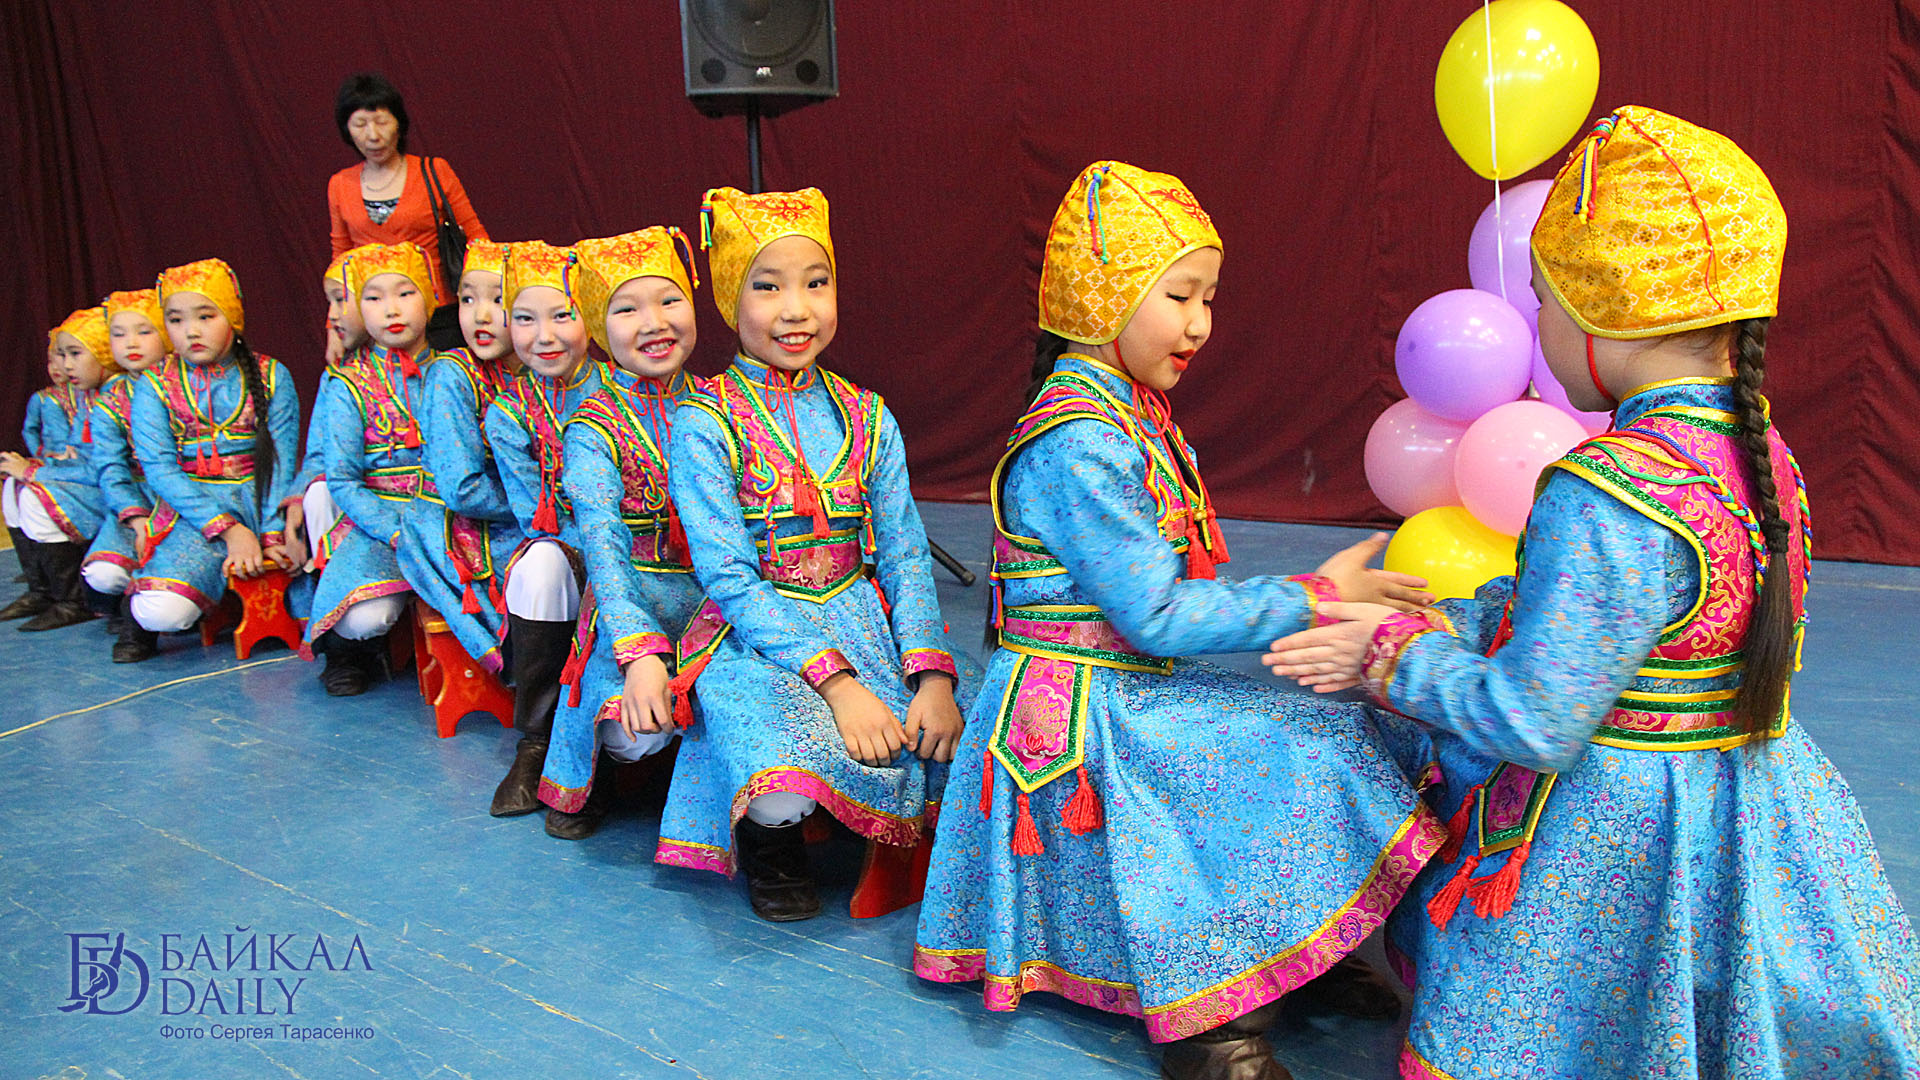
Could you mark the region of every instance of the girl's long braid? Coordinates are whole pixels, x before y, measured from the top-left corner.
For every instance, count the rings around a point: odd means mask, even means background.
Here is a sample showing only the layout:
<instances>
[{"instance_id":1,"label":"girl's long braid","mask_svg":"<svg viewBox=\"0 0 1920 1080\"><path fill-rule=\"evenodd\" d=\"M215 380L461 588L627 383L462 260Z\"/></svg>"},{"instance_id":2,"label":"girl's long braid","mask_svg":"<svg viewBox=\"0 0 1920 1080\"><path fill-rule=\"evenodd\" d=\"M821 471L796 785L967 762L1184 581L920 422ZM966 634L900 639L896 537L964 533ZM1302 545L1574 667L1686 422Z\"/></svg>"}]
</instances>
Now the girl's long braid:
<instances>
[{"instance_id":1,"label":"girl's long braid","mask_svg":"<svg viewBox=\"0 0 1920 1080\"><path fill-rule=\"evenodd\" d=\"M276 451L269 428L269 401L258 361L241 335L235 334L232 345L232 356L242 376L243 388L254 418L254 434L250 451L253 461L253 483L257 513L265 520L265 499L271 488L276 459Z\"/></svg>"},{"instance_id":2,"label":"girl's long braid","mask_svg":"<svg viewBox=\"0 0 1920 1080\"><path fill-rule=\"evenodd\" d=\"M1770 423L1761 389L1765 371L1765 351L1769 319L1744 320L1737 325L1732 351L1735 371L1734 391L1739 432L1737 438L1751 474L1757 516L1768 559L1763 587L1743 645L1744 676L1734 709L1744 733L1754 733L1772 726L1783 707L1794 658L1795 617L1792 608L1791 575L1787 558L1791 529L1781 512L1768 433Z\"/></svg>"}]
</instances>

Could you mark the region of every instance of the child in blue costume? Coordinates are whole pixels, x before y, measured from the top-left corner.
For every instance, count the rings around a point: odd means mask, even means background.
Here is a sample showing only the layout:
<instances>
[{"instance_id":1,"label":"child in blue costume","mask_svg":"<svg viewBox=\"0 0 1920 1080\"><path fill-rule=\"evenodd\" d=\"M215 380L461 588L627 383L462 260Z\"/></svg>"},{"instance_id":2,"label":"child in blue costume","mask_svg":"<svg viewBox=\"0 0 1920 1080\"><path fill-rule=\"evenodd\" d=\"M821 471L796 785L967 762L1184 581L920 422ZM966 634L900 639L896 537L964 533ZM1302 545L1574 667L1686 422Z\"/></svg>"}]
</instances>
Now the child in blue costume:
<instances>
[{"instance_id":1,"label":"child in blue costume","mask_svg":"<svg viewBox=\"0 0 1920 1080\"><path fill-rule=\"evenodd\" d=\"M683 734L656 861L726 873L743 869L754 912L774 922L810 918L820 909L798 823L817 803L869 841L911 848L923 841L961 725L960 699L970 700L975 681L959 670L946 642L924 530L913 502L900 432L880 398L815 364L838 328L836 275L826 199L817 189L750 195L725 187L708 192L703 214L716 306L739 335L739 353L709 389L678 407L668 452L670 494L688 536L696 577L709 598L677 645L676 698L694 686L696 721Z\"/></svg>"},{"instance_id":2,"label":"child in blue costume","mask_svg":"<svg viewBox=\"0 0 1920 1080\"><path fill-rule=\"evenodd\" d=\"M103 500L103 519L81 570L90 590L113 599L108 610L118 609L117 627L109 623L117 638L110 655L115 663L138 662L151 656L157 648L156 636L138 625L127 613L128 587L150 545L152 514L158 509L131 446L132 398L139 374L164 364L169 349L156 289L110 293L103 304L114 365L124 374L104 385L93 406L91 459Z\"/></svg>"},{"instance_id":3,"label":"child in blue costume","mask_svg":"<svg viewBox=\"0 0 1920 1080\"><path fill-rule=\"evenodd\" d=\"M511 555L504 573L510 671L515 688L515 726L521 735L512 764L495 791L489 810L493 816L517 816L540 809L539 787L584 581L583 542L562 488L563 427L577 408L602 388L602 367L588 355L589 336L575 296L578 255L572 250L534 241L509 244L504 266L503 300L508 311L508 332L523 369L489 405L484 427L509 503L526 539Z\"/></svg>"},{"instance_id":4,"label":"child in blue costume","mask_svg":"<svg viewBox=\"0 0 1920 1080\"><path fill-rule=\"evenodd\" d=\"M569 690L557 713L540 788L549 836L577 840L593 833L603 819L612 787L607 767L637 761L666 747L676 732L669 682L674 636L685 627L704 598L693 576L686 540L668 496L666 448L676 404L705 385L682 369L696 341L691 248L680 229L657 226L624 235L578 242L580 303L592 338L611 359L603 388L577 409L564 427L567 496L583 543L588 582L563 683Z\"/></svg>"},{"instance_id":5,"label":"child in blue costume","mask_svg":"<svg viewBox=\"0 0 1920 1080\"><path fill-rule=\"evenodd\" d=\"M1525 534L1518 575L1484 585L1473 600L1410 616L1345 604L1328 613L1350 621L1275 643L1276 670L1328 689L1364 681L1378 702L1429 729L1442 781L1429 794L1455 815L1452 839L1390 926L1414 984L1414 1016L1399 1068L1407 1080L1920 1077L1920 950L1846 783L1788 711L1788 689L1803 630L1810 522L1799 472L1760 392L1786 237L1786 215L1763 171L1727 138L1651 109L1628 105L1602 120L1555 179L1531 241L1542 353L1577 409L1615 409L1616 429L1579 445L1544 474Z\"/></svg>"},{"instance_id":6,"label":"child in blue costume","mask_svg":"<svg viewBox=\"0 0 1920 1080\"><path fill-rule=\"evenodd\" d=\"M342 515L316 544L325 567L315 590L305 637L328 657L320 682L331 696L362 694L384 672L385 636L404 613L410 586L401 573L396 552L404 522L421 487L421 427L417 410L433 281L424 256L413 243L362 246L342 260L349 303L358 303L369 346L336 364L315 411L325 424L314 426L309 439L320 443L327 489Z\"/></svg>"},{"instance_id":7,"label":"child in blue costume","mask_svg":"<svg viewBox=\"0 0 1920 1080\"><path fill-rule=\"evenodd\" d=\"M111 355L106 319L102 308L95 306L74 311L61 325L55 339L55 353L67 377L66 389L76 407L67 454L42 460L0 454L0 470L18 484L16 496L21 529L30 548L22 563L35 571L40 583L28 595L44 595L52 601L19 628L37 632L91 620L101 600L81 577L85 553L105 519L99 481L93 467L93 406L108 379L120 377Z\"/></svg>"},{"instance_id":8,"label":"child in blue costume","mask_svg":"<svg viewBox=\"0 0 1920 1080\"><path fill-rule=\"evenodd\" d=\"M1387 915L1444 837L1359 706L1325 707L1186 655L1246 651L1313 622L1317 603L1337 597L1423 602L1418 580L1365 569L1379 536L1334 556L1314 574L1218 581L1214 567L1228 557L1198 465L1163 399L1207 339L1222 254L1219 233L1179 179L1104 160L1081 172L1053 218L1040 285L1041 384L993 477L997 641L947 788L915 949L915 973L941 983L983 980L987 1008L1010 1011L1034 989L1144 1020L1150 1040L1165 1044L1162 1075L1174 1078L1286 1078L1264 1037L1282 997L1334 968L1346 1009L1381 1014L1394 1008L1392 992L1351 954Z\"/></svg>"},{"instance_id":9,"label":"child in blue costume","mask_svg":"<svg viewBox=\"0 0 1920 1080\"><path fill-rule=\"evenodd\" d=\"M72 394L68 391L65 367L54 351L60 328L48 330L47 367L49 386L33 393L26 407L22 431L25 458L45 460L58 456L71 456L68 443L71 420ZM35 549L20 526L19 490L22 483L10 474L0 481L0 505L21 570L16 580L28 583L28 591L0 610L0 621L38 615L53 603L52 597L41 589L38 567L34 559Z\"/></svg>"},{"instance_id":10,"label":"child in blue costume","mask_svg":"<svg viewBox=\"0 0 1920 1080\"><path fill-rule=\"evenodd\" d=\"M328 390L334 379L335 363L324 367L316 394L316 408L308 420L303 456L286 507L289 538L296 536L309 557L301 572L288 586L285 599L289 612L304 621L310 618L314 598L326 559L321 543L341 516L326 483L324 453L329 420L320 405L330 398ZM345 273L345 263L361 249L355 248L338 255L328 267L321 283L327 304L326 331L329 343L328 354L355 361L361 358L368 341L357 303L349 297Z\"/></svg>"},{"instance_id":11,"label":"child in blue costume","mask_svg":"<svg viewBox=\"0 0 1920 1080\"><path fill-rule=\"evenodd\" d=\"M131 585L130 614L141 627L154 633L183 631L193 626L225 594L228 577L257 577L269 563L291 570L298 562L284 541L282 504L289 494L300 429L299 400L291 375L281 363L252 350L243 337L244 313L237 277L223 260L207 259L163 271L157 285L173 356L139 377L132 406L132 442L135 456L157 501L149 525L152 547Z\"/></svg>"},{"instance_id":12,"label":"child in blue costume","mask_svg":"<svg viewBox=\"0 0 1920 1080\"><path fill-rule=\"evenodd\" d=\"M501 585L503 562L525 539L511 509L481 421L503 386L519 371L501 301L505 246L482 240L470 241L457 291L458 317L467 346L436 353L427 369L422 415L426 477L416 512L408 517L400 554L401 567L424 600L441 612L467 653L489 671L501 671L500 642L505 630L505 600Z\"/></svg>"}]
</instances>

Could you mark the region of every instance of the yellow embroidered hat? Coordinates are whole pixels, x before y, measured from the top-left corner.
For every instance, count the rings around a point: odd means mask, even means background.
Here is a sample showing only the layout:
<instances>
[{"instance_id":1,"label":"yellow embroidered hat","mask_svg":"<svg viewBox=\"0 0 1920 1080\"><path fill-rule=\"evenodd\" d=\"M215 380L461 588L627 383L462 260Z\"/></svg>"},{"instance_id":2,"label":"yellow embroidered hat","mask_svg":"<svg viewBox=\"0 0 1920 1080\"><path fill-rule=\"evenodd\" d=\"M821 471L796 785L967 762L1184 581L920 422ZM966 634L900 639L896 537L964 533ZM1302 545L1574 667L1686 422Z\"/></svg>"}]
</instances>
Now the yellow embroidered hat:
<instances>
[{"instance_id":1,"label":"yellow embroidered hat","mask_svg":"<svg viewBox=\"0 0 1920 1080\"><path fill-rule=\"evenodd\" d=\"M560 290L578 308L578 300L575 295L575 266L578 260L577 252L569 247L556 247L541 241L524 241L508 244L503 270L503 303L510 311L519 292L529 286L548 286Z\"/></svg>"},{"instance_id":2,"label":"yellow embroidered hat","mask_svg":"<svg viewBox=\"0 0 1920 1080\"><path fill-rule=\"evenodd\" d=\"M228 264L218 258L209 258L163 270L159 276L156 287L163 308L169 297L178 292L193 292L207 297L230 322L236 334L244 331L244 308L237 276Z\"/></svg>"},{"instance_id":3,"label":"yellow embroidered hat","mask_svg":"<svg viewBox=\"0 0 1920 1080\"><path fill-rule=\"evenodd\" d=\"M1766 175L1746 153L1724 136L1648 107L1625 106L1599 121L1557 174L1531 239L1534 262L1552 292L1582 329L1597 336L1619 339L1647 338L1775 314L1787 231L1785 211Z\"/></svg>"},{"instance_id":4,"label":"yellow embroidered hat","mask_svg":"<svg viewBox=\"0 0 1920 1080\"><path fill-rule=\"evenodd\" d=\"M630 279L653 276L671 280L689 300L698 282L692 271L693 258L690 242L684 232L675 226L655 226L613 237L580 240L574 247L580 259L577 281L580 308L593 340L611 353L606 328L607 311L613 292Z\"/></svg>"},{"instance_id":5,"label":"yellow embroidered hat","mask_svg":"<svg viewBox=\"0 0 1920 1080\"><path fill-rule=\"evenodd\" d=\"M1150 172L1122 162L1102 160L1087 167L1077 177L1054 215L1047 241L1039 292L1039 323L1042 329L1082 344L1104 344L1117 338L1150 288L1172 262L1196 249L1224 247L1211 219L1182 181L1168 174Z\"/></svg>"},{"instance_id":6,"label":"yellow embroidered hat","mask_svg":"<svg viewBox=\"0 0 1920 1080\"><path fill-rule=\"evenodd\" d=\"M165 338L165 324L157 290L149 288L139 290L111 292L104 300L101 306L109 331L113 318L124 313L135 313L147 319L155 330Z\"/></svg>"},{"instance_id":7,"label":"yellow embroidered hat","mask_svg":"<svg viewBox=\"0 0 1920 1080\"><path fill-rule=\"evenodd\" d=\"M469 240L467 246L461 274L463 278L467 273L480 272L492 273L504 277L505 263L508 245L488 240Z\"/></svg>"},{"instance_id":8,"label":"yellow embroidered hat","mask_svg":"<svg viewBox=\"0 0 1920 1080\"><path fill-rule=\"evenodd\" d=\"M416 244L404 241L396 244L371 244L355 248L342 256L343 271L349 297L358 297L369 281L382 274L395 273L405 276L427 297L434 296L432 275L424 254Z\"/></svg>"},{"instance_id":9,"label":"yellow embroidered hat","mask_svg":"<svg viewBox=\"0 0 1920 1080\"><path fill-rule=\"evenodd\" d=\"M73 336L104 366L111 370L117 370L117 364L112 360L107 319L102 304L74 310L57 328L56 333L64 333Z\"/></svg>"},{"instance_id":10,"label":"yellow embroidered hat","mask_svg":"<svg viewBox=\"0 0 1920 1080\"><path fill-rule=\"evenodd\" d=\"M830 270L838 270L830 233L828 199L815 187L796 191L749 194L727 186L707 191L701 209L703 250L707 250L714 301L729 326L737 329L736 318L741 288L755 258L771 242L787 236L805 236L819 243L826 253Z\"/></svg>"}]
</instances>

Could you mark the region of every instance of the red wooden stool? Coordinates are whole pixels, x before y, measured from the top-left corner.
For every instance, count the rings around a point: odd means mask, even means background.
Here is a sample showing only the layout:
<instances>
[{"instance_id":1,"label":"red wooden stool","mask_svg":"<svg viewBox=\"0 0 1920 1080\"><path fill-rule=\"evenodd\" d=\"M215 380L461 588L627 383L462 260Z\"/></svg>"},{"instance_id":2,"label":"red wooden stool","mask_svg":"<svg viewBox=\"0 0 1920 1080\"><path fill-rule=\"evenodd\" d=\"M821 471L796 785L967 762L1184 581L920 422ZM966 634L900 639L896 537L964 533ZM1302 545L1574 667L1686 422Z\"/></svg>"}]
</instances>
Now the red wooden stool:
<instances>
[{"instance_id":1,"label":"red wooden stool","mask_svg":"<svg viewBox=\"0 0 1920 1080\"><path fill-rule=\"evenodd\" d=\"M292 576L283 569L274 568L252 579L229 578L230 594L237 597L242 610L234 630L235 657L245 661L258 643L268 640L278 640L291 649L299 649L303 639L303 623L288 612L285 602L285 593ZM203 619L203 644L208 636Z\"/></svg>"},{"instance_id":2,"label":"red wooden stool","mask_svg":"<svg viewBox=\"0 0 1920 1080\"><path fill-rule=\"evenodd\" d=\"M917 845L910 849L868 840L860 878L851 897L850 916L857 919L877 918L922 900L934 841L931 833L923 833Z\"/></svg>"},{"instance_id":3,"label":"red wooden stool","mask_svg":"<svg viewBox=\"0 0 1920 1080\"><path fill-rule=\"evenodd\" d=\"M416 599L415 617L425 652L434 671L432 678L434 689L428 699L434 708L437 734L442 738L453 736L461 719L474 712L488 713L509 729L513 723L514 694L500 683L496 676L472 660L437 612ZM426 665L422 665L422 690L426 693L429 676L425 674Z\"/></svg>"},{"instance_id":4,"label":"red wooden stool","mask_svg":"<svg viewBox=\"0 0 1920 1080\"><path fill-rule=\"evenodd\" d=\"M216 642L219 635L235 625L242 618L239 598L229 590L222 595L214 610L204 613L198 623L202 647L210 647Z\"/></svg>"},{"instance_id":5,"label":"red wooden stool","mask_svg":"<svg viewBox=\"0 0 1920 1080\"><path fill-rule=\"evenodd\" d=\"M417 676L419 689L423 700L432 703L441 692L444 673L429 648L428 639L430 620L438 632L445 633L446 625L435 611L416 597L409 616L412 627L412 654Z\"/></svg>"}]
</instances>

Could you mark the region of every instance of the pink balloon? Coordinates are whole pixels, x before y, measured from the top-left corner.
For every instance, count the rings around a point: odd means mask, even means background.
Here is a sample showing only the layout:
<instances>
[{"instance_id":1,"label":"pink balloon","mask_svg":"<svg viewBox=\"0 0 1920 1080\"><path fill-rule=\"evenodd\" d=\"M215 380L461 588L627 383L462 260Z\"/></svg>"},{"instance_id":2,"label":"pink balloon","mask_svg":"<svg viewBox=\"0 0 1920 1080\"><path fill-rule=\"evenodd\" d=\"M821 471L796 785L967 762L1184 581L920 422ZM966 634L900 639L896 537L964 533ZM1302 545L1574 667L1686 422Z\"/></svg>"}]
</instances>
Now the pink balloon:
<instances>
[{"instance_id":1,"label":"pink balloon","mask_svg":"<svg viewBox=\"0 0 1920 1080\"><path fill-rule=\"evenodd\" d=\"M1518 309L1538 308L1539 302L1531 287L1530 237L1552 185L1550 180L1532 180L1502 190L1499 201L1501 214L1495 215L1495 204L1491 201L1477 220L1472 231L1468 251L1469 274L1473 287L1501 296Z\"/></svg>"},{"instance_id":2,"label":"pink balloon","mask_svg":"<svg viewBox=\"0 0 1920 1080\"><path fill-rule=\"evenodd\" d=\"M1438 416L1408 398L1390 405L1374 423L1365 442L1364 471L1371 489L1379 500L1395 513L1408 517L1436 506L1459 504L1455 483L1455 461L1459 441L1470 425Z\"/></svg>"},{"instance_id":3,"label":"pink balloon","mask_svg":"<svg viewBox=\"0 0 1920 1080\"><path fill-rule=\"evenodd\" d=\"M1509 303L1490 293L1474 289L1458 289L1440 293L1420 304L1405 322L1396 341L1395 364L1397 376L1410 397L1435 415L1470 422L1497 405L1517 400L1526 391L1532 340L1525 320Z\"/></svg>"},{"instance_id":4,"label":"pink balloon","mask_svg":"<svg viewBox=\"0 0 1920 1080\"><path fill-rule=\"evenodd\" d=\"M1461 439L1455 463L1455 478L1462 504L1482 523L1502 534L1517 535L1523 529L1534 498L1535 486L1542 470L1584 439L1587 435L1576 419L1545 401L1516 401L1496 407L1475 421Z\"/></svg>"},{"instance_id":5,"label":"pink balloon","mask_svg":"<svg viewBox=\"0 0 1920 1080\"><path fill-rule=\"evenodd\" d=\"M1537 338L1533 346L1531 366L1531 381L1533 390L1540 400L1559 408L1579 422L1588 434L1597 434L1607 430L1612 424L1611 414L1606 411L1587 412L1577 409L1572 405L1564 388L1548 367Z\"/></svg>"}]
</instances>

